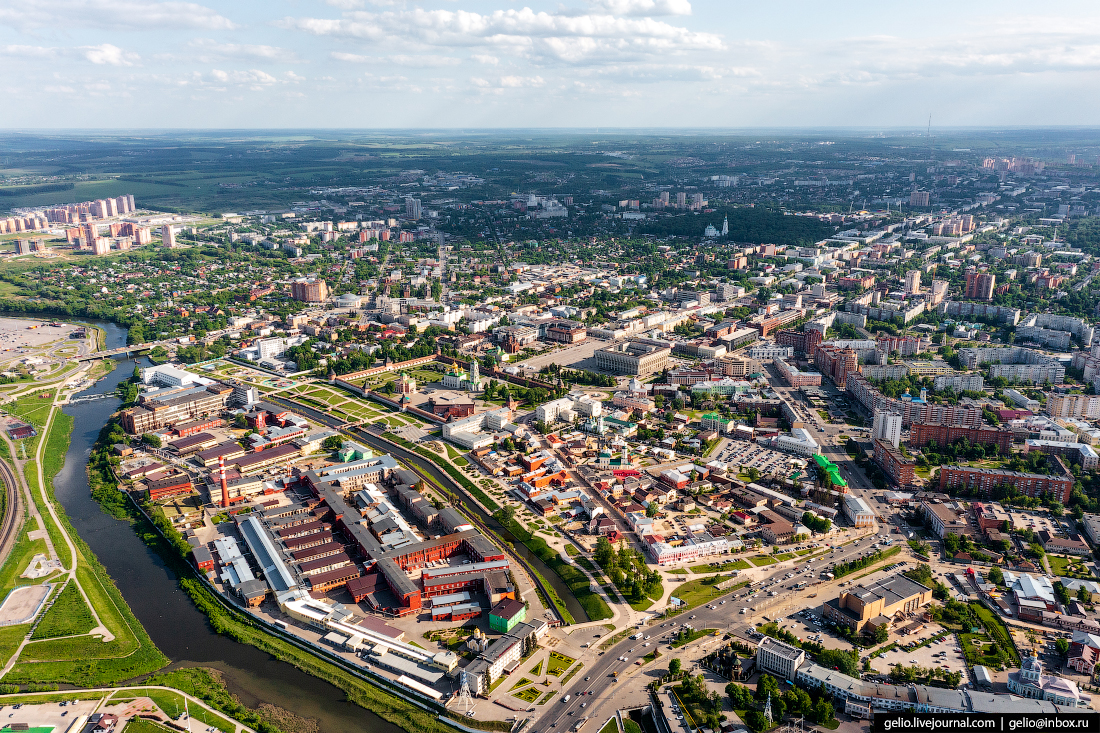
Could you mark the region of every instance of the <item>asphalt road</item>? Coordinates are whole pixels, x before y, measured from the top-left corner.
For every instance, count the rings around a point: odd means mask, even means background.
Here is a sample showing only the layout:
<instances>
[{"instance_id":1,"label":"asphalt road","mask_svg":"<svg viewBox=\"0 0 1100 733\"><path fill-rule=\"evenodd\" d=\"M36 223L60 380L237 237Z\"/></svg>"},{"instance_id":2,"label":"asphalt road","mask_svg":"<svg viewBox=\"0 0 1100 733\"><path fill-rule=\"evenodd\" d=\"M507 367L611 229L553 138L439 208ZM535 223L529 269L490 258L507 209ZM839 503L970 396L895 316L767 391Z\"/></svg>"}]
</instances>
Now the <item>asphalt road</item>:
<instances>
[{"instance_id":1,"label":"asphalt road","mask_svg":"<svg viewBox=\"0 0 1100 733\"><path fill-rule=\"evenodd\" d=\"M696 628L712 628L734 631L750 628L761 613L773 618L764 608L757 614L739 614L741 607L759 607L765 600L777 605L784 602L787 615L803 609L820 607L823 601L836 595L839 584L849 582L851 578L811 586L795 593L790 587L799 582L815 582L822 569L831 563L845 561L868 552L873 541L864 538L859 546L847 545L834 555L822 556L811 563L812 571L767 589L780 591L779 597L758 596L750 602L744 599L768 583L789 573L791 566L785 565L748 588L738 590L712 600L708 604L677 616L670 620L677 627L662 626L658 623L638 629L649 636L650 647L644 647L645 639L636 640L627 638L606 651L574 678L574 683L552 702L535 725L532 732L571 728L602 696L613 695L617 685L636 683L635 676L623 678L626 672L639 672L649 667L634 664L639 658L659 647L655 642L663 642L662 658L672 659L676 652L667 648L667 638L682 624L689 623ZM616 670L621 678L614 683L608 677ZM568 703L562 702L567 694L571 697ZM809 594L816 594L817 598L809 599Z\"/></svg>"}]
</instances>

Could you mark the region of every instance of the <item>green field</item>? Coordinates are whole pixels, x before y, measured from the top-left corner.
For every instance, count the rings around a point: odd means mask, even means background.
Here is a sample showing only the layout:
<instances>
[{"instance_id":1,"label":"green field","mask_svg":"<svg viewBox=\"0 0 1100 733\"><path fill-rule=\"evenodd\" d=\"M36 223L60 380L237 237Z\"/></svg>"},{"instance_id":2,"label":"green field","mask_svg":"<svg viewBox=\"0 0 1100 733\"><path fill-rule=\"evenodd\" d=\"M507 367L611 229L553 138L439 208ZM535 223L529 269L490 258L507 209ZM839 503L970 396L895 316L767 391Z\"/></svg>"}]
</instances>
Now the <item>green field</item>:
<instances>
[{"instance_id":1,"label":"green field","mask_svg":"<svg viewBox=\"0 0 1100 733\"><path fill-rule=\"evenodd\" d=\"M126 695L137 697L147 697L171 718L175 719L186 710L194 721L198 721L207 726L212 726L225 733L231 733L237 728L231 721L220 715L210 712L198 705L186 705L184 696L174 691L152 688L134 688L126 690Z\"/></svg>"},{"instance_id":2,"label":"green field","mask_svg":"<svg viewBox=\"0 0 1100 733\"><path fill-rule=\"evenodd\" d=\"M561 676L568 668L574 664L576 660L556 652L551 652L548 661L547 674L551 676Z\"/></svg>"},{"instance_id":3,"label":"green field","mask_svg":"<svg viewBox=\"0 0 1100 733\"><path fill-rule=\"evenodd\" d=\"M1072 578L1091 580L1096 580L1095 576L1092 574L1082 558L1071 558L1049 554L1046 556L1050 565L1052 573L1057 576Z\"/></svg>"},{"instance_id":4,"label":"green field","mask_svg":"<svg viewBox=\"0 0 1100 733\"><path fill-rule=\"evenodd\" d=\"M533 703L537 701L541 694L541 693L536 687L528 687L527 689L517 692L512 693L512 696L529 703Z\"/></svg>"},{"instance_id":5,"label":"green field","mask_svg":"<svg viewBox=\"0 0 1100 733\"><path fill-rule=\"evenodd\" d=\"M67 583L52 605L42 618L35 630L31 640L36 640L85 634L96 626L95 620L75 583Z\"/></svg>"},{"instance_id":6,"label":"green field","mask_svg":"<svg viewBox=\"0 0 1100 733\"><path fill-rule=\"evenodd\" d=\"M743 559L732 560L716 566L705 564L690 566L690 570L694 573L700 574L722 572L735 569L742 570L751 568L750 563Z\"/></svg>"},{"instance_id":7,"label":"green field","mask_svg":"<svg viewBox=\"0 0 1100 733\"><path fill-rule=\"evenodd\" d=\"M763 555L760 555L748 558L748 562L749 562L758 567L774 564L778 561L774 557Z\"/></svg>"},{"instance_id":8,"label":"green field","mask_svg":"<svg viewBox=\"0 0 1100 733\"><path fill-rule=\"evenodd\" d=\"M705 578L691 580L681 584L672 592L673 596L683 601L684 605L680 607L681 611L690 609L733 591L734 590L749 585L747 581L722 590L714 587L716 583L726 580L734 576L712 576Z\"/></svg>"},{"instance_id":9,"label":"green field","mask_svg":"<svg viewBox=\"0 0 1100 733\"><path fill-rule=\"evenodd\" d=\"M108 642L89 636L42 639L28 643L4 681L14 683L66 683L82 686L94 686L112 684L157 670L169 662L153 644L98 560L68 522L63 508L53 497L52 479L62 464L74 418L58 412L54 418L44 453L44 473L52 503L76 548L77 556L76 576L103 623L115 638ZM50 520L39 490L35 463L30 461L26 473L32 492L63 561L71 560L59 529ZM22 572L22 567L4 567L0 580Z\"/></svg>"}]
</instances>

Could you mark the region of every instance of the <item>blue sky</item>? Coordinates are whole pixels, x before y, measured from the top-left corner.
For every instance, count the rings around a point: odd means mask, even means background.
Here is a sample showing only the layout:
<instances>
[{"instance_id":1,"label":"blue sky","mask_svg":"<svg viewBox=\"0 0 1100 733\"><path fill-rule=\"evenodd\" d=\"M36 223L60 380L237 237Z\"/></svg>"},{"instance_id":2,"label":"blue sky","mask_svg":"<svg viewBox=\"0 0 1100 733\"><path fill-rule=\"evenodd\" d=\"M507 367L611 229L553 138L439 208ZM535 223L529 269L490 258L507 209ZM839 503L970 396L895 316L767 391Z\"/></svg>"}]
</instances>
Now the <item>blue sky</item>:
<instances>
[{"instance_id":1,"label":"blue sky","mask_svg":"<svg viewBox=\"0 0 1100 733\"><path fill-rule=\"evenodd\" d=\"M712 0L569 0L558 2L495 0L199 0L0 0L0 85L9 103L1 125L9 128L262 127L657 127L840 126L924 127L930 113L936 126L1093 125L1099 121L1100 5L1072 0L1048 5L1010 1L900 3Z\"/></svg>"}]
</instances>

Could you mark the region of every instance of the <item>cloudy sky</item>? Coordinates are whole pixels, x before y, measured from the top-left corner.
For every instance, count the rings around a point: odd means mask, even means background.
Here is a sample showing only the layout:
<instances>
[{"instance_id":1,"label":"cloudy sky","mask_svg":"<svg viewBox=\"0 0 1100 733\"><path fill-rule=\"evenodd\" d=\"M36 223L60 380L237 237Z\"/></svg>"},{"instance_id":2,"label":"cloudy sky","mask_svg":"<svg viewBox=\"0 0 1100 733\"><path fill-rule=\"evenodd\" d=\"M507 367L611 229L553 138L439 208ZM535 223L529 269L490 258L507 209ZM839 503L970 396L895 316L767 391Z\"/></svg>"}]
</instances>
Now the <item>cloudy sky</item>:
<instances>
[{"instance_id":1,"label":"cloudy sky","mask_svg":"<svg viewBox=\"0 0 1100 733\"><path fill-rule=\"evenodd\" d=\"M930 113L934 125L1095 125L1100 119L1100 4L1067 0L1049 5L1012 0L903 3L802 0L317 0L0 0L0 84L8 103L0 126L12 128L345 127L556 127L925 126Z\"/></svg>"}]
</instances>

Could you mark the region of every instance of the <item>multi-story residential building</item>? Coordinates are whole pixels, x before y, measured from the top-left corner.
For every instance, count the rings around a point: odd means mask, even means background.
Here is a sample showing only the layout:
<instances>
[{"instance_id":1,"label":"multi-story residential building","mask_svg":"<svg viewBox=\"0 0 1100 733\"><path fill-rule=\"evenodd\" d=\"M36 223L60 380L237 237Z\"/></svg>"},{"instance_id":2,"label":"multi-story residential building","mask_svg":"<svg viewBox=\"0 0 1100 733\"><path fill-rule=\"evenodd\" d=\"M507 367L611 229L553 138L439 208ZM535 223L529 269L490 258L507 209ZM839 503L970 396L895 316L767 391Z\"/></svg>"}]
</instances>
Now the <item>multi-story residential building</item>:
<instances>
[{"instance_id":1,"label":"multi-story residential building","mask_svg":"<svg viewBox=\"0 0 1100 733\"><path fill-rule=\"evenodd\" d=\"M994 275L990 273L980 273L974 268L968 268L965 274L966 278L965 291L966 297L975 299L988 301L992 299L996 279Z\"/></svg>"},{"instance_id":2,"label":"multi-story residential building","mask_svg":"<svg viewBox=\"0 0 1100 733\"><path fill-rule=\"evenodd\" d=\"M780 345L775 343L765 343L753 345L748 351L749 358L756 360L777 359L789 359L794 356L795 348L791 346Z\"/></svg>"},{"instance_id":3,"label":"multi-story residential building","mask_svg":"<svg viewBox=\"0 0 1100 733\"><path fill-rule=\"evenodd\" d=\"M304 302L324 302L328 299L329 293L327 284L324 280L315 278L296 278L291 282L292 297L296 300Z\"/></svg>"},{"instance_id":4,"label":"multi-story residential building","mask_svg":"<svg viewBox=\"0 0 1100 733\"><path fill-rule=\"evenodd\" d=\"M920 270L909 270L905 276L905 290L907 294L917 294L921 292L920 284L921 280L921 274Z\"/></svg>"},{"instance_id":5,"label":"multi-story residential building","mask_svg":"<svg viewBox=\"0 0 1100 733\"><path fill-rule=\"evenodd\" d=\"M1057 441L1053 440L1029 439L1025 441L1024 454L1037 451L1050 455L1064 456L1081 466L1082 470L1092 470L1097 468L1100 458L1090 445L1086 443Z\"/></svg>"},{"instance_id":6,"label":"multi-story residential building","mask_svg":"<svg viewBox=\"0 0 1100 733\"><path fill-rule=\"evenodd\" d=\"M900 450L884 440L876 439L874 443L874 459L893 483L901 487L906 487L914 483L915 462L903 456Z\"/></svg>"},{"instance_id":7,"label":"multi-story residential building","mask_svg":"<svg viewBox=\"0 0 1100 733\"><path fill-rule=\"evenodd\" d=\"M943 301L947 294L949 286L949 282L944 280L933 280L929 303L934 307Z\"/></svg>"},{"instance_id":8,"label":"multi-story residential building","mask_svg":"<svg viewBox=\"0 0 1100 733\"><path fill-rule=\"evenodd\" d=\"M773 363L777 371L790 387L821 386L822 375L817 372L804 372L782 359L776 358Z\"/></svg>"},{"instance_id":9,"label":"multi-story residential building","mask_svg":"<svg viewBox=\"0 0 1100 733\"><path fill-rule=\"evenodd\" d=\"M976 391L981 392L984 388L984 379L981 373L956 373L948 375L941 375L934 377L933 384L935 390L939 391L948 389L952 389L958 392L965 391Z\"/></svg>"},{"instance_id":10,"label":"multi-story residential building","mask_svg":"<svg viewBox=\"0 0 1100 733\"><path fill-rule=\"evenodd\" d=\"M597 368L603 371L615 374L630 374L638 376L646 376L663 370L667 365L672 349L662 342L640 339L617 342L597 350L594 352Z\"/></svg>"},{"instance_id":11,"label":"multi-story residential building","mask_svg":"<svg viewBox=\"0 0 1100 733\"><path fill-rule=\"evenodd\" d=\"M1074 482L1073 476L1068 474L1060 476L1024 473L999 469L977 468L958 466L941 466L939 473L940 480L939 485L941 491L952 491L964 487L975 493L989 497L997 486L1012 486L1020 493L1030 497L1039 498L1045 494L1064 504L1068 501Z\"/></svg>"},{"instance_id":12,"label":"multi-story residential building","mask_svg":"<svg viewBox=\"0 0 1100 733\"><path fill-rule=\"evenodd\" d=\"M872 439L885 441L890 444L896 449L899 445L902 428L902 416L898 413L894 413L883 410L875 410L873 420Z\"/></svg>"},{"instance_id":13,"label":"multi-story residential building","mask_svg":"<svg viewBox=\"0 0 1100 733\"><path fill-rule=\"evenodd\" d=\"M782 680L793 680L796 671L805 661L805 651L765 635L759 642L756 655L756 665L759 670L773 674Z\"/></svg>"},{"instance_id":14,"label":"multi-story residential building","mask_svg":"<svg viewBox=\"0 0 1100 733\"><path fill-rule=\"evenodd\" d=\"M983 303L978 303L954 301L944 301L939 304L938 309L941 313L951 316L976 316L996 318L1000 322L1015 326L1019 321L1021 312L1017 309Z\"/></svg>"},{"instance_id":15,"label":"multi-story residential building","mask_svg":"<svg viewBox=\"0 0 1100 733\"><path fill-rule=\"evenodd\" d=\"M1044 411L1053 418L1086 418L1093 419L1100 418L1100 395L1063 394L1051 393L1045 393L1046 405Z\"/></svg>"},{"instance_id":16,"label":"multi-story residential building","mask_svg":"<svg viewBox=\"0 0 1100 733\"><path fill-rule=\"evenodd\" d=\"M995 446L999 452L1007 454L1011 449L1013 434L1012 430L997 428L971 427L938 423L913 423L910 428L910 444L915 447L923 447L933 441L941 448L964 439L970 444Z\"/></svg>"},{"instance_id":17,"label":"multi-story residential building","mask_svg":"<svg viewBox=\"0 0 1100 733\"><path fill-rule=\"evenodd\" d=\"M880 409L900 413L903 419L903 427L916 423L939 423L977 427L982 424L982 412L980 408L966 405L932 404L923 401L887 398L871 385L863 375L856 373L849 373L847 381L847 390L869 411Z\"/></svg>"},{"instance_id":18,"label":"multi-story residential building","mask_svg":"<svg viewBox=\"0 0 1100 733\"><path fill-rule=\"evenodd\" d=\"M1094 334L1094 328L1086 320L1071 316L1046 313L1038 313L1028 317L1017 326L1017 339L1027 338L1026 334L1034 333L1043 338L1057 339L1059 343L1064 343L1068 346L1069 340L1063 341L1060 336L1054 336L1049 333L1068 333L1079 339L1083 347L1087 348L1091 345ZM1040 337L1031 339L1042 342ZM1043 331L1049 332L1044 336Z\"/></svg>"},{"instance_id":19,"label":"multi-story residential building","mask_svg":"<svg viewBox=\"0 0 1100 733\"><path fill-rule=\"evenodd\" d=\"M994 347L960 348L958 355L961 363L971 370L987 364L989 378L1003 377L1011 381L1020 381L1036 384L1050 383L1059 385L1064 381L1065 368L1058 360L1044 353L1020 347L998 348Z\"/></svg>"},{"instance_id":20,"label":"multi-story residential building","mask_svg":"<svg viewBox=\"0 0 1100 733\"><path fill-rule=\"evenodd\" d=\"M908 370L910 375L921 377L932 377L948 375L956 373L954 369L946 362L941 359L938 358L930 360L914 360L904 362Z\"/></svg>"},{"instance_id":21,"label":"multi-story residential building","mask_svg":"<svg viewBox=\"0 0 1100 733\"><path fill-rule=\"evenodd\" d=\"M775 335L775 342L777 346L790 346L796 351L812 357L823 338L821 332L813 329L800 331L788 330L778 331Z\"/></svg>"},{"instance_id":22,"label":"multi-story residential building","mask_svg":"<svg viewBox=\"0 0 1100 733\"><path fill-rule=\"evenodd\" d=\"M838 385L845 385L849 373L858 372L858 357L856 351L851 348L834 346L823 342L817 348L814 355L815 364L820 372L831 379Z\"/></svg>"}]
</instances>

